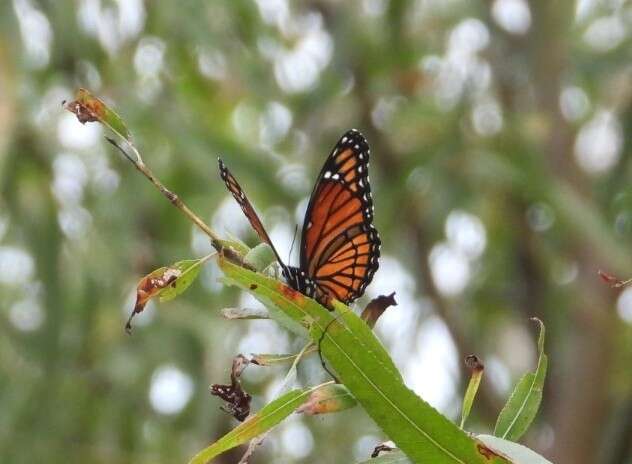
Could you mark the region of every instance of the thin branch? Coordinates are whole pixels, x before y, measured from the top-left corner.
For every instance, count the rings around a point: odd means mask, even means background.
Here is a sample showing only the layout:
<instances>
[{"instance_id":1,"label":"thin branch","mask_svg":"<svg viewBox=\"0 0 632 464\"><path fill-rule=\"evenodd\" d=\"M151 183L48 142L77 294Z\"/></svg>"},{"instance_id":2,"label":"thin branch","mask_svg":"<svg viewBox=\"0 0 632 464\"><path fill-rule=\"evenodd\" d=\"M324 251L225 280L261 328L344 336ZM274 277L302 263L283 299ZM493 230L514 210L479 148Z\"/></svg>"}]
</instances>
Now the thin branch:
<instances>
[{"instance_id":1,"label":"thin branch","mask_svg":"<svg viewBox=\"0 0 632 464\"><path fill-rule=\"evenodd\" d=\"M177 208L203 232L209 237L212 245L216 250L230 260L243 267L253 270L252 267L243 261L242 257L231 249L224 246L222 239L197 215L181 200L179 196L168 189L164 185L153 173L143 161L141 156L136 147L130 142L126 140L126 143L135 156L131 156L118 142L111 138L106 136L106 140L121 152L129 162L151 182L163 195L171 204Z\"/></svg>"}]
</instances>

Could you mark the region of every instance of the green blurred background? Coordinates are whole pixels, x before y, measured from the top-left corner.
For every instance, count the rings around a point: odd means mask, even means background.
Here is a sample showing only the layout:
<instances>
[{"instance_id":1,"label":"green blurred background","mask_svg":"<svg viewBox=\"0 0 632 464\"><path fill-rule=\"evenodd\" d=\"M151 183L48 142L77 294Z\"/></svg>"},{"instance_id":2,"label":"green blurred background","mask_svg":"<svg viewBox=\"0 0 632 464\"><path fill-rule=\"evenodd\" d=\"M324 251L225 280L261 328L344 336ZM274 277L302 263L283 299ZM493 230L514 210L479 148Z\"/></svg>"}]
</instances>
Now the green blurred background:
<instances>
[{"instance_id":1,"label":"green blurred background","mask_svg":"<svg viewBox=\"0 0 632 464\"><path fill-rule=\"evenodd\" d=\"M371 175L378 227L383 239L381 266L367 296L396 291L400 305L387 311L375 329L401 367L408 384L449 417L457 418L467 375L461 359L474 352L486 363L485 380L470 422L471 431L488 432L518 376L534 366L536 327L527 319L535 314L546 322L550 367L542 410L524 442L557 464L632 464L632 290L613 291L598 279L599 268L625 278L632 274L632 2L623 0L431 0L155 2L138 0L7 0L0 2L0 455L1 463L180 463L236 425L208 392L209 383L226 383L234 354L296 352L303 345L269 321L232 322L221 319L220 308L254 306L254 300L218 283L219 271L212 261L188 294L168 304L150 305L130 338L123 330L138 278L158 266L208 253L210 243L106 142L98 124L81 125L59 104L83 86L105 99L125 118L146 161L160 178L220 233L232 232L252 245L258 242L217 176L216 157L221 153L261 213L283 256L288 253L295 224L300 223L314 177L334 143L347 128L360 128L372 147ZM312 419L296 415L270 434L251 463L351 463L364 460L384 437L360 408ZM250 367L243 376L255 410L273 397L285 373L283 368ZM326 378L314 357L299 368L299 385ZM224 455L216 462L235 463L242 449Z\"/></svg>"}]
</instances>

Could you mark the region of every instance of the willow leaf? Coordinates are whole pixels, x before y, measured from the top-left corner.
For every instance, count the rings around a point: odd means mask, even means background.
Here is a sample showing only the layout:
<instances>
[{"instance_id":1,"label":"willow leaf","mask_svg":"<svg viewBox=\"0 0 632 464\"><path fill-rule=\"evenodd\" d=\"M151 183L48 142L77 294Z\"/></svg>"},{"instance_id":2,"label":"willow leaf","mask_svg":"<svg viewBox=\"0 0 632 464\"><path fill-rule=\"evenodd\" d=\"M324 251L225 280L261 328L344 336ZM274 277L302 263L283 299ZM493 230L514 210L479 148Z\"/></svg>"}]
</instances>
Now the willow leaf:
<instances>
[{"instance_id":1,"label":"willow leaf","mask_svg":"<svg viewBox=\"0 0 632 464\"><path fill-rule=\"evenodd\" d=\"M341 380L371 417L413 462L431 462L435 464L480 464L508 463L506 459L499 456L486 456L484 445L464 432L420 398L403 383L391 358L367 325L347 307L339 304L335 305L336 310L331 312L313 300L277 281L240 267L225 260L220 260L220 265L226 277L226 282L234 284L251 293L270 309L284 313L297 324L309 329L309 335L315 343L321 342L321 350L328 363L336 370Z\"/></svg>"}]
</instances>

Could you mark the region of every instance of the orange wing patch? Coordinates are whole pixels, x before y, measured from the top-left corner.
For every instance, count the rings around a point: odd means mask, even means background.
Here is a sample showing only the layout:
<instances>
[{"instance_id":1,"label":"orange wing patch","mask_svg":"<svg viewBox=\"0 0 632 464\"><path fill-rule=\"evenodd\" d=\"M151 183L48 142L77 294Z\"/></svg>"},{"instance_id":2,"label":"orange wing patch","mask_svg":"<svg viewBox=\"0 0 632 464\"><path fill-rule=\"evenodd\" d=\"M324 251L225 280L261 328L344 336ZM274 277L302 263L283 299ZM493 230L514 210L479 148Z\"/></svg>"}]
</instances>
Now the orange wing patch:
<instances>
[{"instance_id":1,"label":"orange wing patch","mask_svg":"<svg viewBox=\"0 0 632 464\"><path fill-rule=\"evenodd\" d=\"M368 164L369 152L368 145L360 133L352 130L346 133L340 140L323 168L311 197L304 224L301 251L301 266L314 281L322 293L348 304L361 296L377 270L380 244L379 234L372 224L373 210L368 174Z\"/></svg>"}]
</instances>

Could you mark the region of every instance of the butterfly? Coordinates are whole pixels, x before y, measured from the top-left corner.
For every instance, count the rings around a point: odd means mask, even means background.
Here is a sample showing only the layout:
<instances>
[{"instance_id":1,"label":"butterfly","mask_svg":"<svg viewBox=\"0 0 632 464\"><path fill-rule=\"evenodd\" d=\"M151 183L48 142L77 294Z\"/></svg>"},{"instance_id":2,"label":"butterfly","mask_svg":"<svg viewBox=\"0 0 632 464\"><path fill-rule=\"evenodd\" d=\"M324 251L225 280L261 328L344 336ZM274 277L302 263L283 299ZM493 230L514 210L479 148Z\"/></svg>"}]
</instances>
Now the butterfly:
<instances>
[{"instance_id":1,"label":"butterfly","mask_svg":"<svg viewBox=\"0 0 632 464\"><path fill-rule=\"evenodd\" d=\"M280 257L261 221L241 187L222 161L218 158L220 176L244 213L261 240L271 247L281 267L283 276L292 288L328 307L332 298L346 304L351 303L362 295L378 269L381 243L377 229L373 226L373 204L368 174L370 150L367 141L359 131L351 129L341 137L326 160L313 189L306 212L302 231L300 251L300 263L298 267L286 265Z\"/></svg>"}]
</instances>

